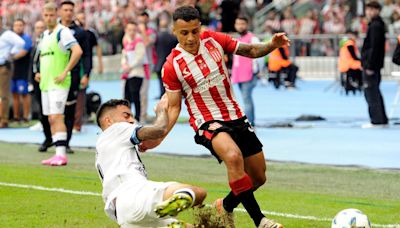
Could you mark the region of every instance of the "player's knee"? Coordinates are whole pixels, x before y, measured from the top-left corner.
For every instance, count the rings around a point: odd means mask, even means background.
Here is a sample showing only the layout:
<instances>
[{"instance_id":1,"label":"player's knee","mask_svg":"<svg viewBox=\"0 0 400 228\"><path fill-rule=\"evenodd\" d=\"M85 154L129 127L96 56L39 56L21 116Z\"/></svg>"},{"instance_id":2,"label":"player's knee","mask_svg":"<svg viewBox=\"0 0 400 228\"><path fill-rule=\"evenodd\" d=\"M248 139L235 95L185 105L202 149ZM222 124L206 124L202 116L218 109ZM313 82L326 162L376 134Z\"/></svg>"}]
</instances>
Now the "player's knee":
<instances>
[{"instance_id":1,"label":"player's knee","mask_svg":"<svg viewBox=\"0 0 400 228\"><path fill-rule=\"evenodd\" d=\"M241 166L243 166L244 160L243 162L243 158L240 152L240 151L233 149L231 150L229 150L224 157L224 161L228 169L231 168L235 168Z\"/></svg>"},{"instance_id":2,"label":"player's knee","mask_svg":"<svg viewBox=\"0 0 400 228\"><path fill-rule=\"evenodd\" d=\"M194 192L196 197L194 198L196 198L194 204L194 205L198 205L202 204L205 199L207 195L207 191L204 189L200 187L197 187L193 186L192 189Z\"/></svg>"}]
</instances>

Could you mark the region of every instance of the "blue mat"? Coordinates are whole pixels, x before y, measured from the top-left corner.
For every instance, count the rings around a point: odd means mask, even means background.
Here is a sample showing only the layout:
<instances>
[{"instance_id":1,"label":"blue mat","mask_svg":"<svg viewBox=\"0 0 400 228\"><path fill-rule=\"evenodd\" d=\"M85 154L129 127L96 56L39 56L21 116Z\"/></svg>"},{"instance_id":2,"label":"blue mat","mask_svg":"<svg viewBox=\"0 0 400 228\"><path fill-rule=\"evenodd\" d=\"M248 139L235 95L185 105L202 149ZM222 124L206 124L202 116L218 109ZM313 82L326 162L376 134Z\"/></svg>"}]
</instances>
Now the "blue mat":
<instances>
[{"instance_id":1,"label":"blue mat","mask_svg":"<svg viewBox=\"0 0 400 228\"><path fill-rule=\"evenodd\" d=\"M271 86L257 86L254 92L254 97L256 108L256 116L257 134L264 145L264 151L266 158L272 160L337 165L352 165L376 168L400 168L400 125L394 125L395 119L388 129L361 129L361 124L368 122L367 108L364 96L360 94L345 96L334 82L328 81L299 81L297 91L276 90ZM150 152L186 155L209 155L208 151L202 147L195 144L193 139L194 133L188 124L177 124L162 144ZM43 141L42 133L26 129L1 129L0 134L0 141L23 143L39 143ZM121 85L119 81L93 81L89 90L99 92L104 100L121 97ZM71 146L82 147L94 147L100 129L93 125L84 125L82 133L75 134L71 142ZM389 113L398 85L394 82L384 81L381 86L386 105L387 112ZM148 113L153 114L152 110L157 101L154 97L158 96L158 82L154 80L150 85ZM297 122L293 120L303 114L322 116L326 121L302 122ZM293 128L269 128L263 127L278 123L291 124ZM185 105L180 116L188 116ZM235 87L237 98L241 102L240 91ZM400 117L400 107L396 113L396 117Z\"/></svg>"}]
</instances>

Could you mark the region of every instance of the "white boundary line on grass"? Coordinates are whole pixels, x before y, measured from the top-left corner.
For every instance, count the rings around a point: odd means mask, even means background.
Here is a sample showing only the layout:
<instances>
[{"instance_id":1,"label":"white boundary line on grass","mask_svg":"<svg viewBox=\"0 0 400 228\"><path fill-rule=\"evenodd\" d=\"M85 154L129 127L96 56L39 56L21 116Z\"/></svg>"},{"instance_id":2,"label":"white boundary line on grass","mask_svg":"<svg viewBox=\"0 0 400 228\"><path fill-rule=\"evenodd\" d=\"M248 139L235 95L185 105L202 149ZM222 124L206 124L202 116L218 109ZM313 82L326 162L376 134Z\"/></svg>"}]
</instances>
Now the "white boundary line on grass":
<instances>
[{"instance_id":1,"label":"white boundary line on grass","mask_svg":"<svg viewBox=\"0 0 400 228\"><path fill-rule=\"evenodd\" d=\"M0 186L12 187L30 189L45 191L66 193L78 195L82 195L101 196L101 194L100 193L84 191L79 191L71 190L60 188L49 188L41 186L34 185L30 185L18 184L12 183L0 182ZM332 219L328 218L321 218L313 216L308 216L293 214L283 213L263 210L262 213L265 214L282 217L297 219L305 220L320 221L332 221ZM396 228L400 228L400 224L372 224L373 227ZM235 211L246 213L246 210L241 208L236 208Z\"/></svg>"}]
</instances>

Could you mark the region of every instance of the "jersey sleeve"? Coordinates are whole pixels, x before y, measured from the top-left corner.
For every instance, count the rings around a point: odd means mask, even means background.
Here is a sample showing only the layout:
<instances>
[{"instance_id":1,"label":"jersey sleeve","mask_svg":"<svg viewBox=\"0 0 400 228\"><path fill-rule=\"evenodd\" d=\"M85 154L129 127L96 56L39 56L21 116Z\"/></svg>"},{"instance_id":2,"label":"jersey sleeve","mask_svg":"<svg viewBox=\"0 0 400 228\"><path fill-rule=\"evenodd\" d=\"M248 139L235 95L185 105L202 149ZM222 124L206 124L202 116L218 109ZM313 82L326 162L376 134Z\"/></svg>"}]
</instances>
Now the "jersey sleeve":
<instances>
[{"instance_id":1,"label":"jersey sleeve","mask_svg":"<svg viewBox=\"0 0 400 228\"><path fill-rule=\"evenodd\" d=\"M30 37L26 35L25 37L24 35L24 38L25 44L23 49L26 51L30 51L32 47L32 41Z\"/></svg>"},{"instance_id":2,"label":"jersey sleeve","mask_svg":"<svg viewBox=\"0 0 400 228\"><path fill-rule=\"evenodd\" d=\"M77 40L76 40L71 31L69 28L62 28L60 32L60 37L59 44L61 48L65 51L71 49L71 47L77 44L78 44Z\"/></svg>"},{"instance_id":3,"label":"jersey sleeve","mask_svg":"<svg viewBox=\"0 0 400 228\"><path fill-rule=\"evenodd\" d=\"M163 67L161 72L162 74L162 79L165 89L170 92L177 92L182 90L182 85L178 78L178 77L172 64L170 61L166 61L166 62Z\"/></svg>"},{"instance_id":4,"label":"jersey sleeve","mask_svg":"<svg viewBox=\"0 0 400 228\"><path fill-rule=\"evenodd\" d=\"M113 127L113 135L115 135L115 137L121 137L125 140L122 141L126 142L128 141L134 145L136 145L140 143L140 141L137 137L137 133L143 126L139 124L133 124L125 122L120 122L122 123L116 123Z\"/></svg>"},{"instance_id":5,"label":"jersey sleeve","mask_svg":"<svg viewBox=\"0 0 400 228\"><path fill-rule=\"evenodd\" d=\"M222 47L225 53L236 53L237 49L239 45L239 42L235 39L228 35L223 33L210 31L207 31L204 33L205 37L211 37L219 43Z\"/></svg>"}]
</instances>

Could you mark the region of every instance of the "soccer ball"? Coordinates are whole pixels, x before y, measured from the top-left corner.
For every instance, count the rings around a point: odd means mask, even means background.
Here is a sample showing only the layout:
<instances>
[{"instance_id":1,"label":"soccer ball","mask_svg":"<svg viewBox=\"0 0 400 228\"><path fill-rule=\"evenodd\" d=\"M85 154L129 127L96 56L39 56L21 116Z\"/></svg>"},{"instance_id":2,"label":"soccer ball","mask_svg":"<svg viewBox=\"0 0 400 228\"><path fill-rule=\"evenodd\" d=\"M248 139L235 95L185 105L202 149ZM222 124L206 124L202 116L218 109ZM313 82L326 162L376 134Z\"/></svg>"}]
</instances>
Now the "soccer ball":
<instances>
[{"instance_id":1,"label":"soccer ball","mask_svg":"<svg viewBox=\"0 0 400 228\"><path fill-rule=\"evenodd\" d=\"M339 212L332 221L332 223L331 228L371 228L370 222L368 218L364 213L357 209L346 209Z\"/></svg>"}]
</instances>

